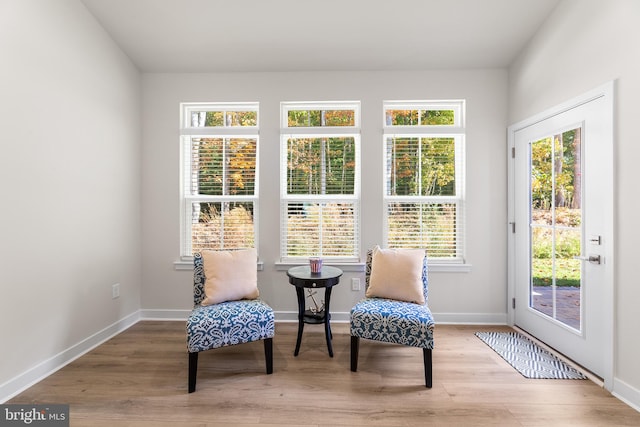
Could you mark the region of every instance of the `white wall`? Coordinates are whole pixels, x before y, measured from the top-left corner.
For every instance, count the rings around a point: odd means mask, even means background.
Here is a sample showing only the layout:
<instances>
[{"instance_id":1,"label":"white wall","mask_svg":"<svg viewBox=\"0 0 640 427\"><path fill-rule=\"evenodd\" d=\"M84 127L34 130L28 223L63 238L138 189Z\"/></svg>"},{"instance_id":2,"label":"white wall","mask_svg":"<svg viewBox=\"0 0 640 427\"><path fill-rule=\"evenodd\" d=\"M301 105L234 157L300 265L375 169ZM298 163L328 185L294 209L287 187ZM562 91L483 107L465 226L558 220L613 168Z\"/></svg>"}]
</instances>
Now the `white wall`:
<instances>
[{"instance_id":1,"label":"white wall","mask_svg":"<svg viewBox=\"0 0 640 427\"><path fill-rule=\"evenodd\" d=\"M633 0L564 0L558 7L528 46L509 69L509 123L515 123L612 80L616 80L615 159L616 168L615 173L615 263L615 367L614 392L638 408L640 404L640 342L638 331L638 304L640 297L636 256L640 232L637 219L640 208L635 171L640 153L640 139L638 95L640 91L640 25L640 2Z\"/></svg>"},{"instance_id":2,"label":"white wall","mask_svg":"<svg viewBox=\"0 0 640 427\"><path fill-rule=\"evenodd\" d=\"M295 292L287 280L285 271L276 270L274 263L279 259L279 192L278 179L279 157L279 105L280 101L360 100L362 104L362 250L382 242L382 101L412 99L467 99L467 262L473 265L469 273L430 273L430 304L438 321L506 322L506 178L507 70L444 70L420 72L248 73L213 74L144 74L143 79L144 144L143 151L143 276L142 307L147 316L172 316L171 310L189 310L192 305L192 271L175 271L173 263L179 256L179 103L202 101L260 101L260 181L259 255L264 264L264 270L258 273L261 295L277 311L277 319L294 319L296 310ZM350 308L364 293L350 291L350 277L364 273L346 272L340 286L333 289L331 309L334 320L347 320Z\"/></svg>"},{"instance_id":3,"label":"white wall","mask_svg":"<svg viewBox=\"0 0 640 427\"><path fill-rule=\"evenodd\" d=\"M0 204L0 401L84 348L106 328L139 309L141 272L140 191L141 90L139 73L78 0L3 0L0 4ZM112 301L111 285L121 283L121 298Z\"/></svg>"}]
</instances>

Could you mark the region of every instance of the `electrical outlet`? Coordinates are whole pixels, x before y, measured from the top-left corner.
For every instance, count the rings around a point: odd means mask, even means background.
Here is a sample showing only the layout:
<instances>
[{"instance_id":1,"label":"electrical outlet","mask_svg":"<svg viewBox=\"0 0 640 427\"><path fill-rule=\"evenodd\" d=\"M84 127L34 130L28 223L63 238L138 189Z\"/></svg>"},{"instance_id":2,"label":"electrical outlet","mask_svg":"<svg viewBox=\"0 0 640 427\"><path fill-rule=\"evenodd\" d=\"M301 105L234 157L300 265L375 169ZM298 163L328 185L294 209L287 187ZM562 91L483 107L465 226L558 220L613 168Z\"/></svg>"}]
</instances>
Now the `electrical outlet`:
<instances>
[{"instance_id":1,"label":"electrical outlet","mask_svg":"<svg viewBox=\"0 0 640 427\"><path fill-rule=\"evenodd\" d=\"M112 285L112 299L116 299L119 298L120 294L120 284L118 283Z\"/></svg>"},{"instance_id":2,"label":"electrical outlet","mask_svg":"<svg viewBox=\"0 0 640 427\"><path fill-rule=\"evenodd\" d=\"M352 291L360 291L360 278L352 278L351 281L351 287Z\"/></svg>"}]
</instances>

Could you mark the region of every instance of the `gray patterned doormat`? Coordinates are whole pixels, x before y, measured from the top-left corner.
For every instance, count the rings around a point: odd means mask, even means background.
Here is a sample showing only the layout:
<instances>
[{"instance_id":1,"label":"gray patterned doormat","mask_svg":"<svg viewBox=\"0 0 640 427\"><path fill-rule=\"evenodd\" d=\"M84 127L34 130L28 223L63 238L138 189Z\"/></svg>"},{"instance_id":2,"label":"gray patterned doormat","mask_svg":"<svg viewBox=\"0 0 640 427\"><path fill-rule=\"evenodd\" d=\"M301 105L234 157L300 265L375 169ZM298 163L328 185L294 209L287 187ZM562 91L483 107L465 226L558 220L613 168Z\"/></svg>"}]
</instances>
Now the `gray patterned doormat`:
<instances>
[{"instance_id":1,"label":"gray patterned doormat","mask_svg":"<svg viewBox=\"0 0 640 427\"><path fill-rule=\"evenodd\" d=\"M475 335L484 342L526 378L545 379L587 379L587 377L569 365L541 347L520 333L514 332L476 332Z\"/></svg>"}]
</instances>

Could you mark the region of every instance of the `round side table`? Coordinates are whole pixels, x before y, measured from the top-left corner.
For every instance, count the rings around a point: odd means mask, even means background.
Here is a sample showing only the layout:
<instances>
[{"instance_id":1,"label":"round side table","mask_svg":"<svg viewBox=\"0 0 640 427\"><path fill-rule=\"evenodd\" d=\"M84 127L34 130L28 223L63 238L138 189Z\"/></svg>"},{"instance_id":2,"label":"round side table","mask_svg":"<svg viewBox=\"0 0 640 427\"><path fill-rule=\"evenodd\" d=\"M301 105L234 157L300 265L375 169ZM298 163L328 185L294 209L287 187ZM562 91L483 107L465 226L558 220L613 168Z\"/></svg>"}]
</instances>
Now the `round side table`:
<instances>
[{"instance_id":1,"label":"round side table","mask_svg":"<svg viewBox=\"0 0 640 427\"><path fill-rule=\"evenodd\" d=\"M295 286L296 290L298 305L298 317L299 323L296 346L294 352L294 356L298 356L305 322L311 324L320 324L324 323L327 346L330 357L333 357L332 342L331 344L332 335L330 327L330 299L332 287L339 284L340 278L343 273L339 268L328 266L323 266L320 273L311 273L309 266L300 266L290 268L287 272L290 284ZM304 288L325 288L325 298L324 307L321 311L315 312L305 309L305 299Z\"/></svg>"}]
</instances>

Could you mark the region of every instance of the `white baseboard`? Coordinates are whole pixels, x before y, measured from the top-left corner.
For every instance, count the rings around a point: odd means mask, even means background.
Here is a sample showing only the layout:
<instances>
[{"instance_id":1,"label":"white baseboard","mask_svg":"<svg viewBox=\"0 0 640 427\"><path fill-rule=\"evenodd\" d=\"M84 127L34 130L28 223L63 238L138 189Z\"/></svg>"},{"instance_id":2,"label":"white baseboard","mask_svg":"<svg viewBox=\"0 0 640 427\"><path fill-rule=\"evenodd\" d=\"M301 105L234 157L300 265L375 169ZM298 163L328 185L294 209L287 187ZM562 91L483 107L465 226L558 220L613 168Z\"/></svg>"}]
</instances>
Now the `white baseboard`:
<instances>
[{"instance_id":1,"label":"white baseboard","mask_svg":"<svg viewBox=\"0 0 640 427\"><path fill-rule=\"evenodd\" d=\"M137 311L101 330L54 356L44 361L4 383L0 385L0 403L3 403L57 371L74 360L80 357L116 335L132 326L139 321L140 315L139 311Z\"/></svg>"},{"instance_id":2,"label":"white baseboard","mask_svg":"<svg viewBox=\"0 0 640 427\"><path fill-rule=\"evenodd\" d=\"M164 309L141 309L140 312L140 320L167 321L186 321L190 314L191 314L191 310Z\"/></svg>"},{"instance_id":3,"label":"white baseboard","mask_svg":"<svg viewBox=\"0 0 640 427\"><path fill-rule=\"evenodd\" d=\"M635 410L640 412L640 390L639 390L624 382L614 377L613 385L613 389L612 394L617 398L633 408Z\"/></svg>"},{"instance_id":4,"label":"white baseboard","mask_svg":"<svg viewBox=\"0 0 640 427\"><path fill-rule=\"evenodd\" d=\"M507 325L507 313L435 313L434 311L433 316L436 324L451 324L474 325Z\"/></svg>"}]
</instances>

